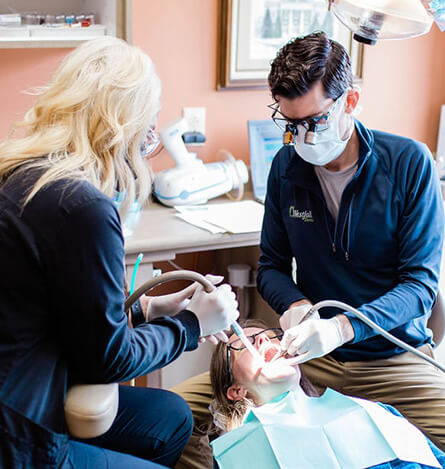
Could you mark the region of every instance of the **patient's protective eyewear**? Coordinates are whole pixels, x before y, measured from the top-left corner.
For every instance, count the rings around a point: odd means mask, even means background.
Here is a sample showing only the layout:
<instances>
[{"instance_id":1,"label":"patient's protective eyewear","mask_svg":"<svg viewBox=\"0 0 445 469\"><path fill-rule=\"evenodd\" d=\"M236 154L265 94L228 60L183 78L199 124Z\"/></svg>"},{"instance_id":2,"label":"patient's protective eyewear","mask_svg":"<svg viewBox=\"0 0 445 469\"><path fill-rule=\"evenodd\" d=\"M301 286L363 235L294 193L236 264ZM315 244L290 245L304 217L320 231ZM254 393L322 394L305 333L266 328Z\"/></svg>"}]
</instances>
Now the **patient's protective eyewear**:
<instances>
[{"instance_id":1,"label":"patient's protective eyewear","mask_svg":"<svg viewBox=\"0 0 445 469\"><path fill-rule=\"evenodd\" d=\"M257 337L263 334L266 334L269 340L277 339L281 340L284 334L283 330L280 328L268 328L251 335L246 335L247 339L254 345ZM240 351L246 348L246 347L240 339L237 339L232 342L226 346L227 368L228 375L229 379L229 386L232 382L231 361L230 350Z\"/></svg>"}]
</instances>

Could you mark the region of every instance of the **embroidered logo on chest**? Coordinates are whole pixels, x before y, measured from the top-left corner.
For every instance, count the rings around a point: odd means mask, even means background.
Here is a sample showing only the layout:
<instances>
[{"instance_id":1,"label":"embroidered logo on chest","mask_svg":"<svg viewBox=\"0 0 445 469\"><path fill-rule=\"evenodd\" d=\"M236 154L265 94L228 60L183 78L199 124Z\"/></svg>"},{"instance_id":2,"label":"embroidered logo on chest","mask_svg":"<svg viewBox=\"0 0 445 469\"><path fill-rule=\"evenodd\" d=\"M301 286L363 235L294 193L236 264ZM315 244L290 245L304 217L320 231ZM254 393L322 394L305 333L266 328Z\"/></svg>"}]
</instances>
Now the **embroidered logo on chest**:
<instances>
[{"instance_id":1,"label":"embroidered logo on chest","mask_svg":"<svg viewBox=\"0 0 445 469\"><path fill-rule=\"evenodd\" d=\"M297 209L296 210L294 206L290 206L289 209L289 217L294 218L300 219L304 222L314 222L314 221L311 210L307 210L301 211Z\"/></svg>"}]
</instances>

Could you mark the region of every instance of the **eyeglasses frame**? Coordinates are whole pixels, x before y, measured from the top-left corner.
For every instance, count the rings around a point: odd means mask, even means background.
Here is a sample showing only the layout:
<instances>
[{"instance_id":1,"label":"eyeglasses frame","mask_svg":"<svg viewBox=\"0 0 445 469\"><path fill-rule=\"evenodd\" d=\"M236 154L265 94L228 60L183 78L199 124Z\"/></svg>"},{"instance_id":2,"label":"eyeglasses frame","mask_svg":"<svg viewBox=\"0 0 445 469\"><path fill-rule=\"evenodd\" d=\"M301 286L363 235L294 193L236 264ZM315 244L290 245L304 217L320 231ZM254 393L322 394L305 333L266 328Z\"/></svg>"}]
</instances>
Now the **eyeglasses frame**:
<instances>
[{"instance_id":1,"label":"eyeglasses frame","mask_svg":"<svg viewBox=\"0 0 445 469\"><path fill-rule=\"evenodd\" d=\"M326 113L320 116L316 116L311 118L299 119L289 119L280 112L277 101L266 106L273 111L271 118L277 127L282 130L281 126L277 121L284 121L283 143L288 144L293 143L294 139L298 134L298 125L303 125L306 131L317 132L322 132L328 128L328 120L340 98L345 94L343 93L335 99ZM322 119L326 119L325 128L321 129L319 123ZM275 117L277 113L283 117ZM285 135L290 134L292 135Z\"/></svg>"},{"instance_id":2,"label":"eyeglasses frame","mask_svg":"<svg viewBox=\"0 0 445 469\"><path fill-rule=\"evenodd\" d=\"M232 344L227 344L226 347L227 372L229 378L227 388L231 386L232 382L231 361L231 354L230 350L240 351L246 349L246 346L244 345L240 347L233 347ZM268 331L281 331L277 335L269 338L270 340L277 338L281 339L284 335L284 331L280 328L269 328L261 330L257 333L250 335L245 335L249 340L253 339L251 342L253 346L255 343L256 337Z\"/></svg>"}]
</instances>

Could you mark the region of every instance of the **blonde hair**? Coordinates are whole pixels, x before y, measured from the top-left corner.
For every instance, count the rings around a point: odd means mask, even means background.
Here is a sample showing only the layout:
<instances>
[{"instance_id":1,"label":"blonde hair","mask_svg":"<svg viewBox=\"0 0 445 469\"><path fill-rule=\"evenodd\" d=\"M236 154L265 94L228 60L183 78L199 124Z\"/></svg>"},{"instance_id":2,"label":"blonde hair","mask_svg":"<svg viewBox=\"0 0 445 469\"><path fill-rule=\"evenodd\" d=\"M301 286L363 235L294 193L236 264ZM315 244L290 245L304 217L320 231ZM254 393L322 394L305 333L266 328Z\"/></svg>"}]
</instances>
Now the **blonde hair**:
<instances>
[{"instance_id":1,"label":"blonde hair","mask_svg":"<svg viewBox=\"0 0 445 469\"><path fill-rule=\"evenodd\" d=\"M160 108L161 85L151 59L138 48L114 37L104 37L86 42L66 56L48 84L33 92L40 97L32 108L27 112L23 121L15 125L13 129L24 128L25 134L20 138L13 138L13 134L0 144L0 181L4 180L16 169L40 168L43 172L25 199L25 205L44 186L62 178L86 180L111 198L117 188L127 196L123 204L124 211L136 198L142 205L150 195L152 179L150 171L141 156L140 149L149 128L155 125Z\"/></svg>"}]
</instances>

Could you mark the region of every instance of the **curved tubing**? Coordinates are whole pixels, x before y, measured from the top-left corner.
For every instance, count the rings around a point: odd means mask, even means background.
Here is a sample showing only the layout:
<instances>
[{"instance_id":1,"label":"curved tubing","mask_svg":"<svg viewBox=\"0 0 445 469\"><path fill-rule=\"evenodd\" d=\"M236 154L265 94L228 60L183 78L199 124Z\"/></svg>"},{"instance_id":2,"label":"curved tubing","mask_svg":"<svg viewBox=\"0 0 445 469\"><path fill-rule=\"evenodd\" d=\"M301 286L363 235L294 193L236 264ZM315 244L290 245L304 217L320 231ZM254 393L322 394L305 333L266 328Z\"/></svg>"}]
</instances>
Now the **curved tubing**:
<instances>
[{"instance_id":1,"label":"curved tubing","mask_svg":"<svg viewBox=\"0 0 445 469\"><path fill-rule=\"evenodd\" d=\"M132 293L126 300L124 304L124 311L128 310L140 296L159 285L170 281L179 280L185 280L196 281L202 285L208 294L216 288L213 284L202 275L196 272L185 270L178 270L176 271L168 272L153 278L145 282Z\"/></svg>"},{"instance_id":2,"label":"curved tubing","mask_svg":"<svg viewBox=\"0 0 445 469\"><path fill-rule=\"evenodd\" d=\"M334 300L325 300L319 302L312 306L311 310L309 312L314 312L324 307L335 307L350 312L374 330L391 342L407 351L411 352L438 368L445 373L445 367L435 360L427 355L397 338L379 326L360 311L342 302Z\"/></svg>"},{"instance_id":3,"label":"curved tubing","mask_svg":"<svg viewBox=\"0 0 445 469\"><path fill-rule=\"evenodd\" d=\"M184 270L178 270L176 271L168 272L145 282L131 295L125 300L124 309L126 312L140 296L156 286L169 281L178 280L188 280L200 283L208 294L216 288L210 281L201 274L192 271ZM244 333L242 328L237 321L233 321L232 326L235 333L254 356L258 359L260 359L258 354L254 349Z\"/></svg>"},{"instance_id":4,"label":"curved tubing","mask_svg":"<svg viewBox=\"0 0 445 469\"><path fill-rule=\"evenodd\" d=\"M407 351L411 352L445 372L445 367L432 358L394 336L379 326L358 310L345 303L335 300L324 300L313 305L308 315L324 307L334 307L345 310L353 314L359 319L388 340ZM165 273L158 277L149 280L143 284L131 295L127 299L125 303L125 311L127 311L131 306L140 296L156 286L163 283L174 280L188 280L195 281L201 284L207 292L213 291L216 287L201 274L195 272L184 270L179 270ZM242 330L237 323L233 327L238 336Z\"/></svg>"}]
</instances>

